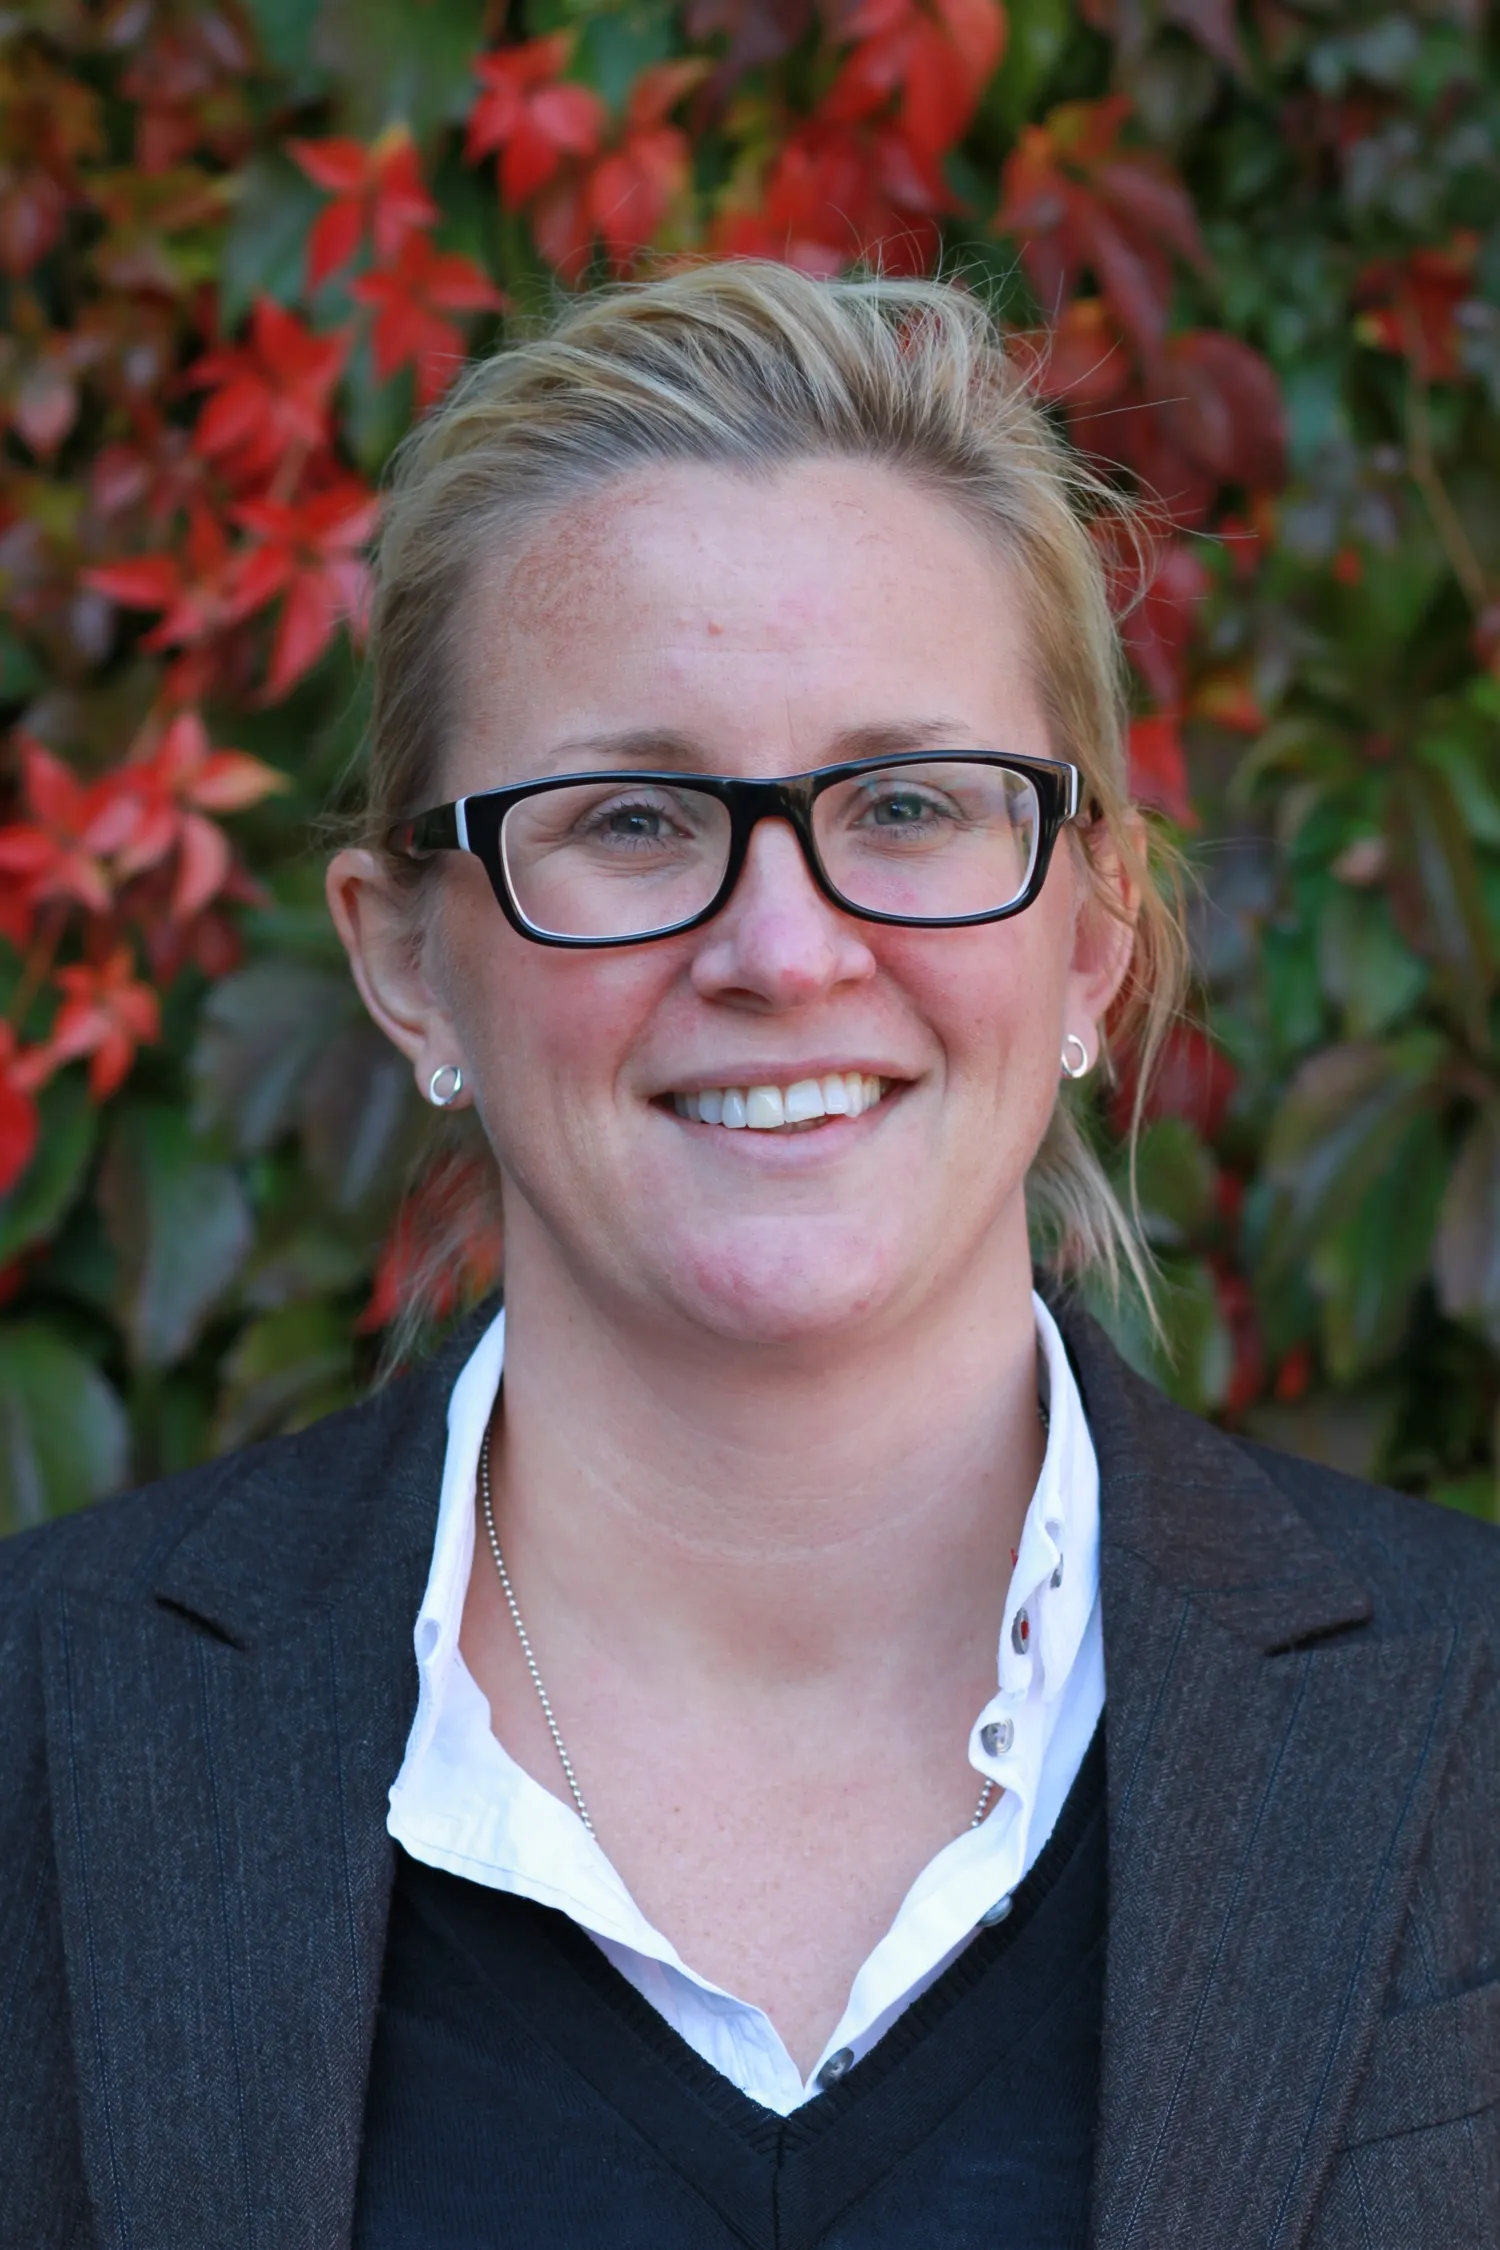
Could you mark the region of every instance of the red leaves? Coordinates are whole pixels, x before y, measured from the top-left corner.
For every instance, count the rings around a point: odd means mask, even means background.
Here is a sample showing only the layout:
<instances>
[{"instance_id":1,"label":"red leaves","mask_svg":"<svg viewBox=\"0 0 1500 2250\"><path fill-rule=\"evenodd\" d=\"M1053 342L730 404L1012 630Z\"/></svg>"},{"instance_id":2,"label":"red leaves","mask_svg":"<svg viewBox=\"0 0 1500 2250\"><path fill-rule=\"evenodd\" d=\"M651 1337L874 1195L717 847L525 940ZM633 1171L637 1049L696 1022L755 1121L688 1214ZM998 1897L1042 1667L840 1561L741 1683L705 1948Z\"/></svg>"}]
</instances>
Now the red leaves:
<instances>
[{"instance_id":1,"label":"red leaves","mask_svg":"<svg viewBox=\"0 0 1500 2250\"><path fill-rule=\"evenodd\" d=\"M1266 490L1277 488L1285 478L1285 424L1279 383L1267 362L1241 340L1219 331L1198 330L1173 338L1166 347L1166 385L1173 438L1216 485L1235 484Z\"/></svg>"},{"instance_id":2,"label":"red leaves","mask_svg":"<svg viewBox=\"0 0 1500 2250\"><path fill-rule=\"evenodd\" d=\"M954 207L941 162L966 128L1004 45L1005 17L994 0L856 0L838 18L839 36L849 47L817 115L786 135L750 204L738 195L721 213L714 246L724 254L774 257L821 276L835 274L863 255L893 273L925 271L939 249L938 215Z\"/></svg>"},{"instance_id":3,"label":"red leaves","mask_svg":"<svg viewBox=\"0 0 1500 2250\"><path fill-rule=\"evenodd\" d=\"M1186 657L1197 608L1208 591L1208 574L1194 547L1180 542L1167 547L1156 559L1154 571L1138 602L1127 611L1121 631L1133 662L1155 701L1170 708L1180 705L1185 685Z\"/></svg>"},{"instance_id":4,"label":"red leaves","mask_svg":"<svg viewBox=\"0 0 1500 2250\"><path fill-rule=\"evenodd\" d=\"M245 557L238 596L243 610L257 609L282 596L283 604L264 693L266 701L279 701L323 653L341 620L349 619L358 627L366 605L368 571L360 553L373 534L379 506L378 497L353 478L345 478L293 505L267 499L243 503L234 511L239 522L259 536L260 543Z\"/></svg>"},{"instance_id":5,"label":"red leaves","mask_svg":"<svg viewBox=\"0 0 1500 2250\"><path fill-rule=\"evenodd\" d=\"M359 623L369 578L360 553L374 531L379 499L356 479L343 474L294 502L265 498L243 500L233 508L234 521L257 536L249 548L232 549L218 519L202 508L195 512L185 554L149 555L89 572L88 583L124 606L165 612L140 644L147 650L197 646L225 632L284 595L284 606L273 645L265 696L278 701L321 656L342 618Z\"/></svg>"},{"instance_id":6,"label":"red leaves","mask_svg":"<svg viewBox=\"0 0 1500 2250\"><path fill-rule=\"evenodd\" d=\"M174 918L189 919L222 889L231 872L230 847L222 832L204 815L242 810L287 784L277 771L238 751L211 748L200 714L182 710L167 724L156 748L141 752L94 783L85 786L57 756L30 738L21 737L23 802L30 818L0 828L0 875L18 892L27 913L54 900L66 901L101 919L113 912L119 886L178 852L178 873L169 909Z\"/></svg>"},{"instance_id":7,"label":"red leaves","mask_svg":"<svg viewBox=\"0 0 1500 2250\"><path fill-rule=\"evenodd\" d=\"M1140 803L1159 809L1183 827L1196 826L1196 817L1191 802L1186 757L1181 737L1179 713L1169 711L1136 718L1131 725L1129 747L1131 795Z\"/></svg>"},{"instance_id":8,"label":"red leaves","mask_svg":"<svg viewBox=\"0 0 1500 2250\"><path fill-rule=\"evenodd\" d=\"M54 980L64 997L46 1049L53 1065L88 1057L90 1093L101 1102L117 1090L133 1063L137 1045L156 1042L160 1035L160 1004L154 989L136 980L130 948L120 946L101 965L83 963L55 970Z\"/></svg>"},{"instance_id":9,"label":"red leaves","mask_svg":"<svg viewBox=\"0 0 1500 2250\"><path fill-rule=\"evenodd\" d=\"M996 230L1015 238L1028 277L1045 312L1052 317L1077 290L1084 272L1092 274L1118 324L1144 362L1153 363L1165 339L1172 286L1171 254L1200 269L1208 263L1191 201L1182 185L1154 152L1119 149L1118 142L1130 109L1128 97L1118 94L1093 103L1069 103L1053 111L1043 125L1026 128L1004 168Z\"/></svg>"},{"instance_id":10,"label":"red leaves","mask_svg":"<svg viewBox=\"0 0 1500 2250\"><path fill-rule=\"evenodd\" d=\"M1356 322L1356 334L1365 344L1406 356L1420 382L1453 381L1463 373L1460 355L1461 334L1455 317L1460 306L1474 294L1474 271L1479 249L1478 238L1467 231L1456 233L1446 247L1417 250L1404 260L1379 261L1365 268L1358 285L1357 300L1365 307Z\"/></svg>"},{"instance_id":11,"label":"red leaves","mask_svg":"<svg viewBox=\"0 0 1500 2250\"><path fill-rule=\"evenodd\" d=\"M144 556L85 571L85 583L127 608L158 609L165 613L140 644L149 651L196 646L220 633L240 616L237 584L238 562L218 518L201 502L191 510L186 538L181 552Z\"/></svg>"},{"instance_id":12,"label":"red leaves","mask_svg":"<svg viewBox=\"0 0 1500 2250\"><path fill-rule=\"evenodd\" d=\"M20 1049L12 1026L0 1019L0 1196L6 1195L28 1166L39 1138L39 1120L34 1095L38 1075L36 1050L26 1053Z\"/></svg>"},{"instance_id":13,"label":"red leaves","mask_svg":"<svg viewBox=\"0 0 1500 2250\"><path fill-rule=\"evenodd\" d=\"M195 363L188 379L212 390L194 431L195 448L239 485L274 473L291 452L310 453L330 441L329 405L349 352L350 334L346 328L320 336L270 300L258 299L251 315L249 340L244 345L219 347Z\"/></svg>"},{"instance_id":14,"label":"red leaves","mask_svg":"<svg viewBox=\"0 0 1500 2250\"><path fill-rule=\"evenodd\" d=\"M59 1067L87 1057L92 1097L106 1101L124 1081L138 1046L160 1036L160 1007L156 992L137 977L132 949L121 934L131 920L140 923L158 974L190 947L217 974L234 963L233 932L216 933L204 909L214 897L249 895L226 836L211 815L241 810L286 784L283 776L242 752L213 748L199 713L184 709L159 730L148 726L145 747L94 783L85 784L55 755L30 737L20 737L23 810L30 816L0 829L0 884L22 910L5 931L18 948L32 948L21 986L33 994L50 986L61 1002L45 1040L23 1050L11 1025L0 1023L0 1195L29 1163L37 1138L34 1093ZM65 926L56 909L71 906L84 912L84 960L54 968L52 955Z\"/></svg>"},{"instance_id":15,"label":"red leaves","mask_svg":"<svg viewBox=\"0 0 1500 2250\"><path fill-rule=\"evenodd\" d=\"M432 226L439 212L422 183L415 146L406 127L393 124L369 146L348 138L290 142L289 151L310 180L336 198L317 219L309 244L307 281L314 288L353 260L368 232L377 264L393 262L411 233Z\"/></svg>"},{"instance_id":16,"label":"red leaves","mask_svg":"<svg viewBox=\"0 0 1500 2250\"><path fill-rule=\"evenodd\" d=\"M608 114L599 96L585 86L560 80L573 44L564 32L484 56L475 67L483 90L469 114L465 153L471 163L499 150L497 173L501 201L510 209L520 208L549 184L567 160L592 157L602 143Z\"/></svg>"},{"instance_id":17,"label":"red leaves","mask_svg":"<svg viewBox=\"0 0 1500 2250\"><path fill-rule=\"evenodd\" d=\"M874 132L814 122L795 135L781 148L754 207L728 210L719 224L715 246L722 254L776 258L814 275L834 275L865 254L890 273L920 273L929 267L940 242L935 213L942 205L928 179L913 165L906 147L892 131Z\"/></svg>"},{"instance_id":18,"label":"red leaves","mask_svg":"<svg viewBox=\"0 0 1500 2250\"><path fill-rule=\"evenodd\" d=\"M1126 466L1178 527L1207 522L1226 484L1263 492L1278 487L1285 476L1285 430L1279 385L1269 365L1243 341L1213 329L1168 334L1176 260L1202 269L1207 259L1187 191L1158 157L1119 146L1130 108L1125 96L1062 106L1042 125L1025 130L1003 173L1004 204L995 226L1015 236L1031 285L1056 324L1037 352L1039 387L1075 417L1074 437L1112 466ZM1086 275L1098 285L1098 296L1075 295ZM1097 416L1100 441L1088 425Z\"/></svg>"},{"instance_id":19,"label":"red leaves","mask_svg":"<svg viewBox=\"0 0 1500 2250\"><path fill-rule=\"evenodd\" d=\"M691 158L685 133L668 121L672 111L704 74L703 63L664 64L643 72L633 88L623 124L612 146L586 164L572 167L538 200L532 215L537 244L566 280L578 278L598 240L614 272L626 273L637 254L654 240L670 208L687 186Z\"/></svg>"},{"instance_id":20,"label":"red leaves","mask_svg":"<svg viewBox=\"0 0 1500 2250\"><path fill-rule=\"evenodd\" d=\"M502 1269L503 1239L492 1168L488 1159L466 1151L446 1151L428 1168L402 1206L378 1260L370 1299L355 1326L365 1334L387 1326L424 1280L429 1286L423 1293L431 1314L441 1318L494 1288Z\"/></svg>"},{"instance_id":21,"label":"red leaves","mask_svg":"<svg viewBox=\"0 0 1500 2250\"><path fill-rule=\"evenodd\" d=\"M1223 1051L1202 1028L1186 1022L1178 1024L1165 1040L1157 1073L1147 1096L1146 1113L1150 1119L1173 1115L1188 1120L1205 1140L1212 1140L1222 1127L1238 1082L1236 1071Z\"/></svg>"},{"instance_id":22,"label":"red leaves","mask_svg":"<svg viewBox=\"0 0 1500 2250\"><path fill-rule=\"evenodd\" d=\"M476 69L482 88L470 115L465 151L471 162L497 151L500 198L507 208L529 207L537 246L567 280L577 280L599 242L614 272L625 273L639 251L654 241L668 212L689 183L690 151L684 131L670 122L671 112L704 77L709 66L702 59L666 63L643 70L632 88L624 117L611 136L608 111L595 92L561 77L573 51L571 35L560 33L483 57Z\"/></svg>"},{"instance_id":23,"label":"red leaves","mask_svg":"<svg viewBox=\"0 0 1500 2250\"><path fill-rule=\"evenodd\" d=\"M169 911L175 920L188 921L225 887L233 863L228 838L205 814L239 811L288 786L283 774L235 749L213 749L199 713L186 709L170 720L155 751L135 757L112 778L128 811L128 825L115 863L122 879L158 866L175 850L179 861Z\"/></svg>"},{"instance_id":24,"label":"red leaves","mask_svg":"<svg viewBox=\"0 0 1500 2250\"><path fill-rule=\"evenodd\" d=\"M932 168L963 134L1005 47L1006 21L995 0L935 0L930 8L915 0L857 0L840 26L853 45L820 112L828 122L860 122L889 117L919 164Z\"/></svg>"},{"instance_id":25,"label":"red leaves","mask_svg":"<svg viewBox=\"0 0 1500 2250\"><path fill-rule=\"evenodd\" d=\"M123 808L114 776L88 787L38 741L21 735L22 801L31 818L0 828L0 877L17 887L27 908L55 899L69 900L93 913L105 913L110 903L110 886L102 861L119 845L128 831L129 815Z\"/></svg>"},{"instance_id":26,"label":"red leaves","mask_svg":"<svg viewBox=\"0 0 1500 2250\"><path fill-rule=\"evenodd\" d=\"M419 413L435 401L452 380L465 354L464 331L446 315L456 311L502 310L504 299L470 258L438 252L426 236L408 235L392 264L356 280L351 289L357 300L374 308L373 344L376 373L385 380L409 363L415 366L415 403Z\"/></svg>"}]
</instances>

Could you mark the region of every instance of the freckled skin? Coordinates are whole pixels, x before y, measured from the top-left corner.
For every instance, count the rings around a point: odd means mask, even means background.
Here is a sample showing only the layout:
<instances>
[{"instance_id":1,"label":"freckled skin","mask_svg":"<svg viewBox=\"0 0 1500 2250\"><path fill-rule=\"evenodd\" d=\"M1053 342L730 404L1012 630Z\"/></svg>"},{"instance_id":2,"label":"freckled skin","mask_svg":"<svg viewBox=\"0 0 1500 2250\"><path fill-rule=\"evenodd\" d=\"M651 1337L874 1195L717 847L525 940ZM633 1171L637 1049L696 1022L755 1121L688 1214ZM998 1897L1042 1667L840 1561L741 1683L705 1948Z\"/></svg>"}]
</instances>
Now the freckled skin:
<instances>
[{"instance_id":1,"label":"freckled skin","mask_svg":"<svg viewBox=\"0 0 1500 2250\"><path fill-rule=\"evenodd\" d=\"M477 864L442 869L442 954L453 967L434 1055L457 1053L511 1179L510 1256L536 1235L630 1314L767 1342L823 1336L863 1320L903 1320L975 1255L1023 1255L1022 1179L1053 1102L1063 1019L1088 1025L1091 960L1071 961L1080 887L1065 849L1037 906L1013 922L958 933L884 930L837 915L812 891L789 833L763 826L735 901L705 930L624 953L571 956L528 945L500 922ZM1021 617L1003 568L963 520L888 471L825 463L761 484L696 468L650 472L568 508L534 537L516 563L475 590L465 724L442 788L449 795L552 769L567 739L625 726L668 725L701 743L704 770L775 775L825 762L840 729L863 722L952 715L955 740L1047 756L1051 748L1028 674ZM883 1135L825 1173L752 1180L726 1150L700 1147L651 1106L673 1078L754 1061L828 1056L886 1061L915 1081Z\"/></svg>"}]
</instances>

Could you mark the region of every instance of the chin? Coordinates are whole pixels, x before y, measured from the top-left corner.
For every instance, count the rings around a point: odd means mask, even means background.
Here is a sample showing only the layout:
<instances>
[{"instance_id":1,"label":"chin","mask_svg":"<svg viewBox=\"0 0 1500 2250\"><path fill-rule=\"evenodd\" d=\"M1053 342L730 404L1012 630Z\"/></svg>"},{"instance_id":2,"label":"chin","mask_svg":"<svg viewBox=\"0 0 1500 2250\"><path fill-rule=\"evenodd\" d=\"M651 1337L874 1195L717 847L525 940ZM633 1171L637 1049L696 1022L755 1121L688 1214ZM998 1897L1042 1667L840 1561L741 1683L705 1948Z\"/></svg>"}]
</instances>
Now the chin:
<instances>
[{"instance_id":1,"label":"chin","mask_svg":"<svg viewBox=\"0 0 1500 2250\"><path fill-rule=\"evenodd\" d=\"M661 1274L665 1289L694 1324L719 1339L766 1347L818 1347L878 1321L901 1294L899 1263L890 1257L888 1242L873 1243L869 1231L852 1240L840 1230L793 1230L770 1226L735 1230L730 1238L687 1244L673 1272Z\"/></svg>"}]
</instances>

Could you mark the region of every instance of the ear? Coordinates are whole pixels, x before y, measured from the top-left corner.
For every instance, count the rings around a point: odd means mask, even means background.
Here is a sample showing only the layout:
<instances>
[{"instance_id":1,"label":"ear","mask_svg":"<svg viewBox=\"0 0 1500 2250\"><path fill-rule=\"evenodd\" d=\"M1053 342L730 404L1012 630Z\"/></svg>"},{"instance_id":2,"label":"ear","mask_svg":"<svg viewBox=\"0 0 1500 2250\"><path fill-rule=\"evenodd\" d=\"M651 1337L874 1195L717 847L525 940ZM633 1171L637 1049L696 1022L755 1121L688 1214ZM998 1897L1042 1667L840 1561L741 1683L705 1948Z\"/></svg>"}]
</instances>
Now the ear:
<instances>
[{"instance_id":1,"label":"ear","mask_svg":"<svg viewBox=\"0 0 1500 2250\"><path fill-rule=\"evenodd\" d=\"M1065 1032L1083 1038L1091 1059L1097 1058L1100 1042L1099 1026L1124 983L1130 965L1140 907L1138 880L1123 858L1116 841L1101 821L1075 844L1078 898L1068 979ZM1143 867L1146 843L1137 814L1131 813L1132 841L1138 848L1131 857Z\"/></svg>"},{"instance_id":2,"label":"ear","mask_svg":"<svg viewBox=\"0 0 1500 2250\"><path fill-rule=\"evenodd\" d=\"M463 1060L459 1037L426 972L432 944L423 931L419 909L409 890L398 883L378 856L363 848L337 852L327 871L324 888L333 922L347 953L356 986L371 1018L392 1043L411 1060L419 1091L426 1100L433 1073ZM470 1095L461 1092L455 1107L468 1106Z\"/></svg>"}]
</instances>

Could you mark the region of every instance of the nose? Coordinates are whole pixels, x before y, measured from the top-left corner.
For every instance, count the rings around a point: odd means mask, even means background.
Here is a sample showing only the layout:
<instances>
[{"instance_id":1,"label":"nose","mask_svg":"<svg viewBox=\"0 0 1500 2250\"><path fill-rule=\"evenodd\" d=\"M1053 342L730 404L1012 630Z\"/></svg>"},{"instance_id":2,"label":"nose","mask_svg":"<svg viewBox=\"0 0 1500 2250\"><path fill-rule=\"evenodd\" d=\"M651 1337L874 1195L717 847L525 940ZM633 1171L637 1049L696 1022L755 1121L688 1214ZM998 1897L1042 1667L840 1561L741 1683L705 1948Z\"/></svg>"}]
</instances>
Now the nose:
<instances>
[{"instance_id":1,"label":"nose","mask_svg":"<svg viewBox=\"0 0 1500 2250\"><path fill-rule=\"evenodd\" d=\"M756 824L736 887L727 904L702 931L691 973L695 990L705 999L741 1001L767 1011L801 1008L846 984L863 983L875 974L876 963L859 922L838 910L817 888L793 830L782 820L765 819Z\"/></svg>"}]
</instances>

